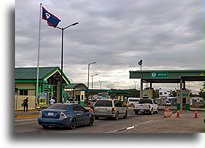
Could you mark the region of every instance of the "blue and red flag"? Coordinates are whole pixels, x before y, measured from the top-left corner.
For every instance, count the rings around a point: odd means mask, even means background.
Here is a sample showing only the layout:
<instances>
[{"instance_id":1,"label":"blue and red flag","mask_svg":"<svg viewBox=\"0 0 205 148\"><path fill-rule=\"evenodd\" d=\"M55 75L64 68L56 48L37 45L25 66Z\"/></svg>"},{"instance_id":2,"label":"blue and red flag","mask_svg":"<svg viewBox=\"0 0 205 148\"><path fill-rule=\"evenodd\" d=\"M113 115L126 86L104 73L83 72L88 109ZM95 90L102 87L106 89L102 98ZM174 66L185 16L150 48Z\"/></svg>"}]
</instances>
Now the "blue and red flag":
<instances>
[{"instance_id":1,"label":"blue and red flag","mask_svg":"<svg viewBox=\"0 0 205 148\"><path fill-rule=\"evenodd\" d=\"M58 23L62 20L58 19L58 17L57 17L51 13L47 11L43 6L42 9L42 19L47 20L47 24L50 26L57 27Z\"/></svg>"}]
</instances>

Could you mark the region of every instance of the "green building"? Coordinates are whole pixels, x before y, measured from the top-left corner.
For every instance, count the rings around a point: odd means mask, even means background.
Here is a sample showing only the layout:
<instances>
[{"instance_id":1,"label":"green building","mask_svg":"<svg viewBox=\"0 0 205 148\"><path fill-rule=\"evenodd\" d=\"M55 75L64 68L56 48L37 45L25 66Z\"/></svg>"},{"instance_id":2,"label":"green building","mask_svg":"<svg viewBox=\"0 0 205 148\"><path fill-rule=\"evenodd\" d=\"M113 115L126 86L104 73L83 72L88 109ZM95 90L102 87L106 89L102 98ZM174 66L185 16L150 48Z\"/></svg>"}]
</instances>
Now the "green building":
<instances>
[{"instance_id":1,"label":"green building","mask_svg":"<svg viewBox=\"0 0 205 148\"><path fill-rule=\"evenodd\" d=\"M39 105L47 106L49 103L50 97L51 99L54 95L56 98L56 102L60 102L61 100L61 83L63 84L62 87L63 85L62 93L64 93L64 87L70 83L69 79L68 79L64 73L61 73L61 69L58 67L41 67L39 68L39 72L38 95L39 95L38 99L36 99L36 95L37 73L37 68L35 67L21 67L19 68L15 68L15 108L16 110L20 110L22 109L21 104L23 100L27 97L29 98L29 109L33 109L36 107L36 103Z\"/></svg>"}]
</instances>

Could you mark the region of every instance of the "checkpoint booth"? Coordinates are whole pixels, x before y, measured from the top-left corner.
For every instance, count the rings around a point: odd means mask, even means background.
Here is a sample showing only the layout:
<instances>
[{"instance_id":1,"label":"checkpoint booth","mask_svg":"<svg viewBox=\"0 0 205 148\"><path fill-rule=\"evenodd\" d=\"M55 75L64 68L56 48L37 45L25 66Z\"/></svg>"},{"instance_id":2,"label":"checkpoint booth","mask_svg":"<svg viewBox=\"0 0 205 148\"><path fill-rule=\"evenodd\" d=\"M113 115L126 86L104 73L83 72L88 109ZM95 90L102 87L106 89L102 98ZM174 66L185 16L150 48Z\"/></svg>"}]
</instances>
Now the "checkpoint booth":
<instances>
[{"instance_id":1,"label":"checkpoint booth","mask_svg":"<svg viewBox=\"0 0 205 148\"><path fill-rule=\"evenodd\" d=\"M70 103L77 103L81 105L84 105L85 97L85 91L87 90L87 86L85 84L81 83L72 83L68 84L66 87L65 85L64 93L65 91L64 96L65 103L67 99Z\"/></svg>"},{"instance_id":2,"label":"checkpoint booth","mask_svg":"<svg viewBox=\"0 0 205 148\"><path fill-rule=\"evenodd\" d=\"M205 79L204 73L205 71L203 70L139 70L137 71L129 71L129 78L132 79L139 79L141 80L140 85L140 97L141 99L145 97L143 93L146 90L143 90L143 84L145 83L149 83L150 85L150 90L154 89L152 87L153 82L154 83L178 83L180 84L180 88L178 92L177 93L177 108L178 110L183 109L189 110L190 108L190 93L187 89L186 91L186 81L204 81Z\"/></svg>"},{"instance_id":3,"label":"checkpoint booth","mask_svg":"<svg viewBox=\"0 0 205 148\"><path fill-rule=\"evenodd\" d=\"M182 98L182 102L181 100L182 104L182 109L185 110L190 110L190 91L188 90L182 90L182 94L181 93L179 89L177 92L177 97L176 95L177 101L177 108L179 111L180 107L180 102L181 98ZM182 97L180 96L182 95Z\"/></svg>"}]
</instances>

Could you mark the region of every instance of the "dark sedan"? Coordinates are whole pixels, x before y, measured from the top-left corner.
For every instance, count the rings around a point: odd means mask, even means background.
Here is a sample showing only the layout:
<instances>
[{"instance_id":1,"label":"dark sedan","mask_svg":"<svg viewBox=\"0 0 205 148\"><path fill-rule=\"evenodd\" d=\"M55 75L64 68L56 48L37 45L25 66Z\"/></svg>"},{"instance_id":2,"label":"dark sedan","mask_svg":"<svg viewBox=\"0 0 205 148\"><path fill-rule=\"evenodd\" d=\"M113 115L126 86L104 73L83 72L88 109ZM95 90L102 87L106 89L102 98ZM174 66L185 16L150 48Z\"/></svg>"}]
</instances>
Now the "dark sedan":
<instances>
[{"instance_id":1,"label":"dark sedan","mask_svg":"<svg viewBox=\"0 0 205 148\"><path fill-rule=\"evenodd\" d=\"M78 104L67 103L61 104L63 103L57 103L52 105L46 109L42 111L40 117L38 118L38 122L43 128L47 128L50 126L59 126L68 127L71 129L75 129L76 126L85 125L87 125L92 126L94 122L94 117L92 112L90 112L80 105Z\"/></svg>"}]
</instances>

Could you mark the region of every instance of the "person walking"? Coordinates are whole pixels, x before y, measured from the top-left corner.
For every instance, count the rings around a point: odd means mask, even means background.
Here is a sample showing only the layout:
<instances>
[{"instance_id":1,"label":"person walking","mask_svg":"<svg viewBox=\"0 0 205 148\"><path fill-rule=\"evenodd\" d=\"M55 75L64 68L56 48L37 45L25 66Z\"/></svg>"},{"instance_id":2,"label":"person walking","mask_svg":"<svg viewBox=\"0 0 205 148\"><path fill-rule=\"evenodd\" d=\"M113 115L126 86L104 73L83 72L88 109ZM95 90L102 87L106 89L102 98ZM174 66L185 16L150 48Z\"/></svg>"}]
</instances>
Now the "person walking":
<instances>
[{"instance_id":1,"label":"person walking","mask_svg":"<svg viewBox=\"0 0 205 148\"><path fill-rule=\"evenodd\" d=\"M24 99L22 104L24 108L24 112L27 111L28 113L28 97L25 99Z\"/></svg>"},{"instance_id":2,"label":"person walking","mask_svg":"<svg viewBox=\"0 0 205 148\"><path fill-rule=\"evenodd\" d=\"M55 103L55 99L54 98L56 97L54 97L50 99L50 105L54 104Z\"/></svg>"}]
</instances>

